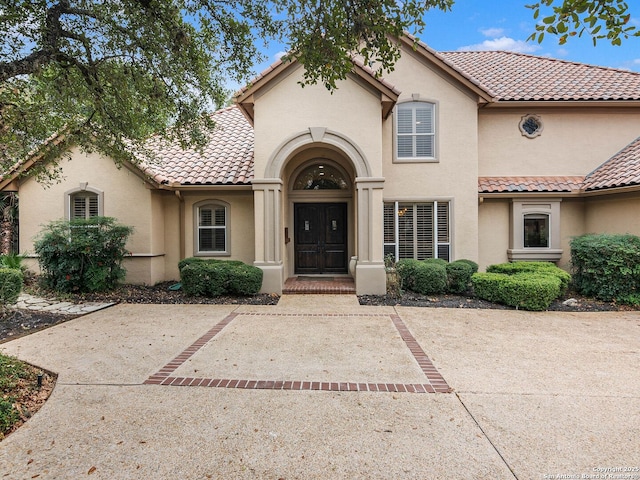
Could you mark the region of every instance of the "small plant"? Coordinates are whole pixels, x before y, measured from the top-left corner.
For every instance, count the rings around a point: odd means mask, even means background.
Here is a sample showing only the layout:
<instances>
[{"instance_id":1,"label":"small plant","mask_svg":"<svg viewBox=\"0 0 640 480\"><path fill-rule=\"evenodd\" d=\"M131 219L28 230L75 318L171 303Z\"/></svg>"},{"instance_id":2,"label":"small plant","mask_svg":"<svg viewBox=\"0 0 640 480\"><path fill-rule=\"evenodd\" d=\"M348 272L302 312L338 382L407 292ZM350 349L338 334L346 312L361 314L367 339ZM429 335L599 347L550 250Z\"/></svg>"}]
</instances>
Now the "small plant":
<instances>
[{"instance_id":1,"label":"small plant","mask_svg":"<svg viewBox=\"0 0 640 480\"><path fill-rule=\"evenodd\" d=\"M0 268L7 268L20 270L24 272L25 268L26 267L22 264L24 257L16 253L8 253L10 254L0 255Z\"/></svg>"},{"instance_id":2,"label":"small plant","mask_svg":"<svg viewBox=\"0 0 640 480\"><path fill-rule=\"evenodd\" d=\"M0 307L13 304L17 302L23 283L23 275L20 269L0 268Z\"/></svg>"},{"instance_id":3,"label":"small plant","mask_svg":"<svg viewBox=\"0 0 640 480\"><path fill-rule=\"evenodd\" d=\"M34 245L43 274L44 286L60 292L92 292L112 289L125 277L126 271L122 266L123 260L128 254L125 245L133 229L127 226L117 224L115 219L107 217L95 217L86 220L56 221L47 225Z\"/></svg>"}]
</instances>

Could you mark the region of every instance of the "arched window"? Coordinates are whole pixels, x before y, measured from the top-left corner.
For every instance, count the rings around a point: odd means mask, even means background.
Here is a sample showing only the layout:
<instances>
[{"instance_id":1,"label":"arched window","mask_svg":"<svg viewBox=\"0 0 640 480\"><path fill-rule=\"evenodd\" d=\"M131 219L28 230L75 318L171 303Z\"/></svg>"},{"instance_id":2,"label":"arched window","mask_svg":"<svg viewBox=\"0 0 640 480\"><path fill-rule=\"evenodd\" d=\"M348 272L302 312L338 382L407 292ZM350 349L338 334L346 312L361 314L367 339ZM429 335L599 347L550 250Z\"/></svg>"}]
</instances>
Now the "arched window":
<instances>
[{"instance_id":1,"label":"arched window","mask_svg":"<svg viewBox=\"0 0 640 480\"><path fill-rule=\"evenodd\" d=\"M102 191L94 187L91 187L86 184L81 184L80 187L65 192L65 215L68 220L87 219L98 216L104 215L103 209L104 201L104 195Z\"/></svg>"},{"instance_id":2,"label":"arched window","mask_svg":"<svg viewBox=\"0 0 640 480\"><path fill-rule=\"evenodd\" d=\"M348 182L346 181L342 172L332 165L325 163L316 163L304 169L297 177L293 185L293 190L345 190L349 188Z\"/></svg>"},{"instance_id":3,"label":"arched window","mask_svg":"<svg viewBox=\"0 0 640 480\"><path fill-rule=\"evenodd\" d=\"M194 207L195 221L195 253L199 255L225 255L229 254L228 224L228 205L217 201L206 201L198 203Z\"/></svg>"}]
</instances>

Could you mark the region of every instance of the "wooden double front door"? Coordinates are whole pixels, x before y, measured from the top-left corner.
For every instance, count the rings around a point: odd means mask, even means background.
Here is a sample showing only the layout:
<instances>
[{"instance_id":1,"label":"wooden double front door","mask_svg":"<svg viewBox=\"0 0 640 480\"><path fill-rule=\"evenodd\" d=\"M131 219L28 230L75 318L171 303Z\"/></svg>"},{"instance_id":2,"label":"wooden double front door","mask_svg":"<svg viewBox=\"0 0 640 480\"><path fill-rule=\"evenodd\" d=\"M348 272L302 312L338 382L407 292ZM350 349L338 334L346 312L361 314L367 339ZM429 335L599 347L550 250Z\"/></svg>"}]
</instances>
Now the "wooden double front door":
<instances>
[{"instance_id":1,"label":"wooden double front door","mask_svg":"<svg viewBox=\"0 0 640 480\"><path fill-rule=\"evenodd\" d=\"M347 203L295 203L294 208L294 228L295 274L335 274L346 273L348 268L347 247Z\"/></svg>"}]
</instances>

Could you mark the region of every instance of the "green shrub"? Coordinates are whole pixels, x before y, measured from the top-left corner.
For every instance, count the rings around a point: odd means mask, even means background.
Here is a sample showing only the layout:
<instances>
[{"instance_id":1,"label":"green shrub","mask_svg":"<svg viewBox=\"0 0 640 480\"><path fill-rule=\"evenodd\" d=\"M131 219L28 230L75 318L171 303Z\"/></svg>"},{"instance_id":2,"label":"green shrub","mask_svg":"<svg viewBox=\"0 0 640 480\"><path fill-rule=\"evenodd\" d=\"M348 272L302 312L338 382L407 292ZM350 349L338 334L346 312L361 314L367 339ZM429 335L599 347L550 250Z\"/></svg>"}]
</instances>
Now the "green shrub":
<instances>
[{"instance_id":1,"label":"green shrub","mask_svg":"<svg viewBox=\"0 0 640 480\"><path fill-rule=\"evenodd\" d=\"M567 272L559 268L554 264L549 262L533 261L527 261L523 262L503 263L489 266L486 270L490 273L501 273L509 275L514 275L522 273L538 273L546 275L551 275L559 279L561 283L561 295L565 292L569 285L571 280L571 275Z\"/></svg>"},{"instance_id":2,"label":"green shrub","mask_svg":"<svg viewBox=\"0 0 640 480\"><path fill-rule=\"evenodd\" d=\"M232 266L229 285L230 291L240 295L248 295L257 294L260 290L262 286L263 272L260 268L244 264Z\"/></svg>"},{"instance_id":3,"label":"green shrub","mask_svg":"<svg viewBox=\"0 0 640 480\"><path fill-rule=\"evenodd\" d=\"M404 289L414 291L415 287L415 281L416 271L420 264L419 260L409 259L400 259L396 264L396 270L401 280L401 288Z\"/></svg>"},{"instance_id":4,"label":"green shrub","mask_svg":"<svg viewBox=\"0 0 640 480\"><path fill-rule=\"evenodd\" d=\"M471 268L472 269L472 273L477 273L479 268L478 264L475 262L471 260L465 259L461 259L457 260L453 263L464 263L468 264Z\"/></svg>"},{"instance_id":5,"label":"green shrub","mask_svg":"<svg viewBox=\"0 0 640 480\"><path fill-rule=\"evenodd\" d=\"M447 273L445 265L434 262L419 262L415 272L415 277L414 290L418 293L427 295L431 294L444 293L447 289Z\"/></svg>"},{"instance_id":6,"label":"green shrub","mask_svg":"<svg viewBox=\"0 0 640 480\"><path fill-rule=\"evenodd\" d=\"M17 302L23 283L23 275L20 269L4 268L0 268L0 305L9 305Z\"/></svg>"},{"instance_id":7,"label":"green shrub","mask_svg":"<svg viewBox=\"0 0 640 480\"><path fill-rule=\"evenodd\" d=\"M122 266L123 259L130 253L124 248L133 228L118 224L115 219L107 217L94 217L88 220L56 221L47 225L34 245L35 251L39 256L39 261L45 286L61 292L92 292L112 289L125 277L126 271Z\"/></svg>"},{"instance_id":8,"label":"green shrub","mask_svg":"<svg viewBox=\"0 0 640 480\"><path fill-rule=\"evenodd\" d=\"M557 276L541 273L524 272L511 275L503 273L486 272L488 273L475 273L472 277L472 282L474 293L477 297L493 302L507 305L526 310L539 311L546 310L553 301L561 295L561 288L562 282Z\"/></svg>"},{"instance_id":9,"label":"green shrub","mask_svg":"<svg viewBox=\"0 0 640 480\"><path fill-rule=\"evenodd\" d=\"M467 262L459 260L446 264L446 268L448 291L454 293L462 293L466 291L470 283L471 277L474 272L472 265Z\"/></svg>"},{"instance_id":10,"label":"green shrub","mask_svg":"<svg viewBox=\"0 0 640 480\"><path fill-rule=\"evenodd\" d=\"M571 279L571 275L549 262L513 262L487 266L487 273L475 273L472 277L472 282L474 293L477 297L490 301L528 310L546 310L552 302L566 291Z\"/></svg>"},{"instance_id":11,"label":"green shrub","mask_svg":"<svg viewBox=\"0 0 640 480\"><path fill-rule=\"evenodd\" d=\"M640 237L629 235L590 234L574 238L571 242L571 258L574 284L577 291L583 295L590 296L606 301L616 300L620 301L635 294L640 295Z\"/></svg>"},{"instance_id":12,"label":"green shrub","mask_svg":"<svg viewBox=\"0 0 640 480\"><path fill-rule=\"evenodd\" d=\"M249 295L258 293L262 285L263 271L256 267L245 264L239 261L227 261L212 259L197 259L186 262L180 270L181 280L185 293L189 295L214 297L228 293L243 295Z\"/></svg>"},{"instance_id":13,"label":"green shrub","mask_svg":"<svg viewBox=\"0 0 640 480\"><path fill-rule=\"evenodd\" d=\"M231 265L246 265L242 261L234 260L225 260L217 259L202 257L189 257L182 260L178 263L178 267L180 271L187 265L191 265L197 263L211 263L209 264L218 263L225 263Z\"/></svg>"},{"instance_id":14,"label":"green shrub","mask_svg":"<svg viewBox=\"0 0 640 480\"><path fill-rule=\"evenodd\" d=\"M440 265L446 267L446 266L449 262L443 259L439 258L428 258L421 261L428 264L433 264Z\"/></svg>"}]
</instances>

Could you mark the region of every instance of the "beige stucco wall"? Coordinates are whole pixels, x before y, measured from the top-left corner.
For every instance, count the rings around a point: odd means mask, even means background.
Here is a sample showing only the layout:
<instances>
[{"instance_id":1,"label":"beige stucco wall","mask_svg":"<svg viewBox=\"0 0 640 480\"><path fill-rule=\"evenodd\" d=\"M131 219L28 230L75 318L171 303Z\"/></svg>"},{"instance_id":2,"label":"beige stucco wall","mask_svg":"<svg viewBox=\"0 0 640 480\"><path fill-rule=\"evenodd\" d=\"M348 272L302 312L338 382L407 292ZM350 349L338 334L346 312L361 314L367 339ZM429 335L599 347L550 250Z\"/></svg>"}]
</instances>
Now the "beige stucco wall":
<instances>
[{"instance_id":1,"label":"beige stucco wall","mask_svg":"<svg viewBox=\"0 0 640 480\"><path fill-rule=\"evenodd\" d=\"M638 109L588 108L491 108L479 109L479 176L551 175L586 175L603 163L620 150L637 138L640 132L640 117ZM528 114L538 114L543 122L543 130L541 135L532 139L522 136L519 126L522 116Z\"/></svg>"},{"instance_id":2,"label":"beige stucco wall","mask_svg":"<svg viewBox=\"0 0 640 480\"><path fill-rule=\"evenodd\" d=\"M510 247L512 233L511 228L522 228L522 225L511 225L511 217L512 199L506 198L484 198L479 208L479 234L478 239L480 247L479 264L481 272L489 265L507 262L508 258L507 251ZM585 232L585 203L582 198L566 197L561 199L560 206L560 247L562 251L562 255L557 265L567 270L570 268L570 242L572 238Z\"/></svg>"},{"instance_id":3,"label":"beige stucco wall","mask_svg":"<svg viewBox=\"0 0 640 480\"><path fill-rule=\"evenodd\" d=\"M478 237L479 251L479 255L478 262L480 271L484 271L488 265L503 263L508 261L507 254L510 238L510 209L511 201L507 199L485 199L479 207L478 215L479 229Z\"/></svg>"},{"instance_id":4,"label":"beige stucco wall","mask_svg":"<svg viewBox=\"0 0 640 480\"><path fill-rule=\"evenodd\" d=\"M249 190L232 191L221 189L215 192L191 191L183 191L185 219L185 257L193 256L195 251L194 236L194 205L200 202L209 200L223 202L229 205L228 220L230 224L229 238L230 248L229 255L214 258L239 260L252 265L254 258L254 247L253 192ZM172 264L167 268L173 268Z\"/></svg>"},{"instance_id":5,"label":"beige stucco wall","mask_svg":"<svg viewBox=\"0 0 640 480\"><path fill-rule=\"evenodd\" d=\"M437 161L420 163L394 163L394 119L392 114L384 123L383 140L383 174L385 178L384 201L408 200L413 201L450 200L452 204L452 259L468 258L478 260L478 200L477 196L478 152L477 98L473 98L465 89L452 80L444 77L410 52L406 52L386 79L401 90L398 102L410 101L415 94L419 94L419 99L436 103L436 141Z\"/></svg>"},{"instance_id":6,"label":"beige stucco wall","mask_svg":"<svg viewBox=\"0 0 640 480\"><path fill-rule=\"evenodd\" d=\"M47 186L39 183L33 178L24 179L20 185L20 251L33 255L33 241L44 225L52 220L63 219L65 215L65 192L79 187L81 183L87 183L89 187L98 189L104 192L104 215L114 217L122 224L136 226L134 231L127 244L127 248L134 255L124 263L129 270L127 281L138 283L152 283L158 279L159 274L152 275L148 264L159 260L152 260L154 255L164 254L162 244L154 245L154 227L156 232L163 228L161 208L154 207L155 200L141 178L125 167L118 169L112 161L96 153L83 153L74 148L69 159L63 159L60 164L62 171L60 182Z\"/></svg>"},{"instance_id":7,"label":"beige stucco wall","mask_svg":"<svg viewBox=\"0 0 640 480\"><path fill-rule=\"evenodd\" d=\"M615 195L605 195L598 197L588 197L585 201L586 205L585 224L585 233L627 233L635 235L640 235L640 194L636 192L632 193Z\"/></svg>"},{"instance_id":8,"label":"beige stucco wall","mask_svg":"<svg viewBox=\"0 0 640 480\"><path fill-rule=\"evenodd\" d=\"M273 86L259 92L254 104L255 120L255 175L257 179L264 178L264 172L268 161L281 144L293 135L306 131L311 127L325 127L346 137L362 151L372 168L371 176L380 176L382 172L380 159L382 155L380 94L351 78L338 83L338 88L331 94L323 85L310 85L303 88L297 83L302 80L303 67L299 67L285 77L273 82Z\"/></svg>"}]
</instances>

